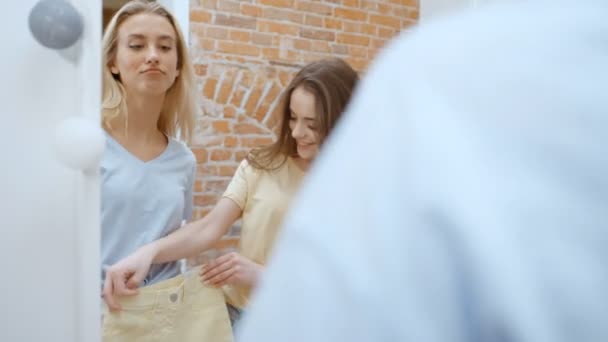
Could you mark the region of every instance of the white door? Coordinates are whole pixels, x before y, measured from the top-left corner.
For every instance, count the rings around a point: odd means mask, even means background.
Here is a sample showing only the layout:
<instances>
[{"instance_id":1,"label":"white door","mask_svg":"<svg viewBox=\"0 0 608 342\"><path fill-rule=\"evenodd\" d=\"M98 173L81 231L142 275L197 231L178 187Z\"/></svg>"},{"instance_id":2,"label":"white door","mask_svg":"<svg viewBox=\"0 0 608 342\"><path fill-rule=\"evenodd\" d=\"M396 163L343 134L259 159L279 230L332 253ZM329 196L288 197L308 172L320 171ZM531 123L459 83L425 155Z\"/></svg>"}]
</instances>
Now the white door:
<instances>
[{"instance_id":1,"label":"white door","mask_svg":"<svg viewBox=\"0 0 608 342\"><path fill-rule=\"evenodd\" d=\"M0 171L0 328L0 341L33 341L86 342L100 340L99 258L99 183L96 164L92 169L96 171L88 174L67 167L56 159L53 146L56 127L67 119L85 117L98 123L100 114L100 78L101 0L74 0L68 1L82 14L84 29L78 50L71 50L78 59L66 58L70 51L58 52L42 46L33 36L29 29L28 17L37 0L18 0L4 6L1 28L3 80L0 84L1 114L0 155L2 159Z\"/></svg>"}]
</instances>

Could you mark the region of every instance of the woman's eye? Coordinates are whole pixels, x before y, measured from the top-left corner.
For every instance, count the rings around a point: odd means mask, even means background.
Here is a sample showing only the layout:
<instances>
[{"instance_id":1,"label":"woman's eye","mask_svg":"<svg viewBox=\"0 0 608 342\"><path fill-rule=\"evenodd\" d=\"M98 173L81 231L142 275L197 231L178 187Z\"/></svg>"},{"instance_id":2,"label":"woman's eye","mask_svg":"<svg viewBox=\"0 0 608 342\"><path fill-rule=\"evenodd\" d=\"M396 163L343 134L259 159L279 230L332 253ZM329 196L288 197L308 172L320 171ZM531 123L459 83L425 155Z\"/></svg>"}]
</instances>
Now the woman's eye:
<instances>
[{"instance_id":1,"label":"woman's eye","mask_svg":"<svg viewBox=\"0 0 608 342\"><path fill-rule=\"evenodd\" d=\"M143 48L143 45L139 44L131 44L130 43L129 48L136 50Z\"/></svg>"},{"instance_id":2,"label":"woman's eye","mask_svg":"<svg viewBox=\"0 0 608 342\"><path fill-rule=\"evenodd\" d=\"M169 51L173 48L170 46L161 46L161 49L164 51Z\"/></svg>"}]
</instances>

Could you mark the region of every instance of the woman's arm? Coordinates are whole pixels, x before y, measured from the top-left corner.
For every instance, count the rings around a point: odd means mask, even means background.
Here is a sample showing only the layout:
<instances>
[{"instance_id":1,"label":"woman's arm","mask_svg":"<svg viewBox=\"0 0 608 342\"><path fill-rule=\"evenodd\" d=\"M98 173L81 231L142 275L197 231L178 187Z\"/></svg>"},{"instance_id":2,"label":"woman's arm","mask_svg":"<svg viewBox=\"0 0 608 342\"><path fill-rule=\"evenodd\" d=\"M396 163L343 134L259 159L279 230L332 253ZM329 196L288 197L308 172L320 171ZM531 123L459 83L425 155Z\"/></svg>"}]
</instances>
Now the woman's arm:
<instances>
[{"instance_id":1,"label":"woman's arm","mask_svg":"<svg viewBox=\"0 0 608 342\"><path fill-rule=\"evenodd\" d=\"M153 252L152 263L161 263L173 261L198 254L212 247L222 236L226 234L232 225L242 214L241 208L233 201L225 197L220 199L210 213L200 220L194 221L179 229L167 236L151 243L150 247Z\"/></svg>"},{"instance_id":2,"label":"woman's arm","mask_svg":"<svg viewBox=\"0 0 608 342\"><path fill-rule=\"evenodd\" d=\"M111 310L121 310L120 306L115 300L114 296L137 295L139 285L146 276L152 263L162 263L176 260L199 253L209 248L223 236L234 222L242 215L242 210L236 203L227 198L222 198L207 216L186 226L163 238L141 247L137 251L107 269L103 292L104 299Z\"/></svg>"}]
</instances>

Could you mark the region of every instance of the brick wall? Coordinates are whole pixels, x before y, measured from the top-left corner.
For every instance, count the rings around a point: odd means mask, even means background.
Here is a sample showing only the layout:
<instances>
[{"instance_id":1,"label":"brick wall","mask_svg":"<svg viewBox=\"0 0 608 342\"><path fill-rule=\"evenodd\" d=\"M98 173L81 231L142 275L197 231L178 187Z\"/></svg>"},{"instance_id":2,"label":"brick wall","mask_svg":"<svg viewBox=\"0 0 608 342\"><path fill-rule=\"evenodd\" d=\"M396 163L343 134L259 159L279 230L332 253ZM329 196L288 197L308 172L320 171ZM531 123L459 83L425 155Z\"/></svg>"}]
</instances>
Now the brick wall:
<instances>
[{"instance_id":1,"label":"brick wall","mask_svg":"<svg viewBox=\"0 0 608 342\"><path fill-rule=\"evenodd\" d=\"M190 0L190 50L194 61L204 114L199 120L198 131L192 146L199 164L197 180L195 186L195 217L201 217L211 209L227 185L240 161L252 147L270 143L274 137L273 130L277 127L279 95L299 67L311 61L330 56L342 57L358 70L362 72L384 44L398 32L415 24L418 19L419 0L327 0L321 1L285 0Z\"/></svg>"}]
</instances>

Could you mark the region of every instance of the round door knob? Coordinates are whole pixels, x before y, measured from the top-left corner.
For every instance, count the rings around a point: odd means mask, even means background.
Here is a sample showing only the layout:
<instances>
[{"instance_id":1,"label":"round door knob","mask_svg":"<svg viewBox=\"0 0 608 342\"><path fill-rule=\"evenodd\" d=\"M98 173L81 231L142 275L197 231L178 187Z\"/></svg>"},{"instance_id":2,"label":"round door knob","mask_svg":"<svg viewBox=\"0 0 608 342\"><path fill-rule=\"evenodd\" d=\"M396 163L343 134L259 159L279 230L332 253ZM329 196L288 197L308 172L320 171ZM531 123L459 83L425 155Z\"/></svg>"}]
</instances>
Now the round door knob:
<instances>
[{"instance_id":1,"label":"round door knob","mask_svg":"<svg viewBox=\"0 0 608 342\"><path fill-rule=\"evenodd\" d=\"M44 46L53 49L65 49L75 44L81 36L83 31L83 24L82 17L72 4L64 0L40 0L32 9L29 16L29 27L33 35L38 42Z\"/></svg>"}]
</instances>

